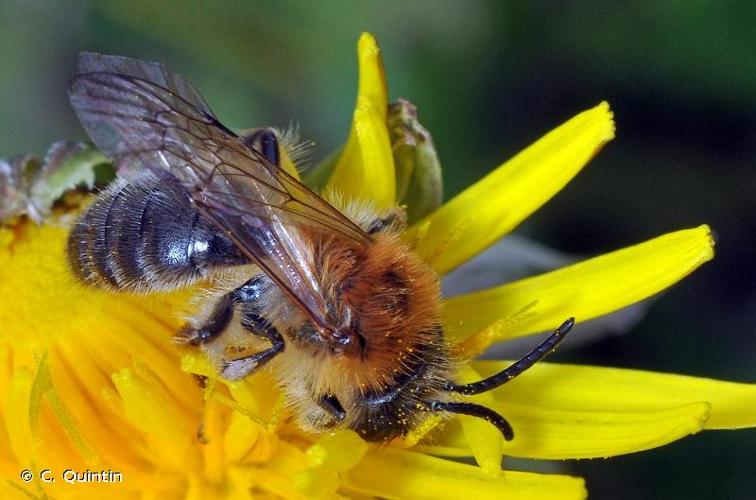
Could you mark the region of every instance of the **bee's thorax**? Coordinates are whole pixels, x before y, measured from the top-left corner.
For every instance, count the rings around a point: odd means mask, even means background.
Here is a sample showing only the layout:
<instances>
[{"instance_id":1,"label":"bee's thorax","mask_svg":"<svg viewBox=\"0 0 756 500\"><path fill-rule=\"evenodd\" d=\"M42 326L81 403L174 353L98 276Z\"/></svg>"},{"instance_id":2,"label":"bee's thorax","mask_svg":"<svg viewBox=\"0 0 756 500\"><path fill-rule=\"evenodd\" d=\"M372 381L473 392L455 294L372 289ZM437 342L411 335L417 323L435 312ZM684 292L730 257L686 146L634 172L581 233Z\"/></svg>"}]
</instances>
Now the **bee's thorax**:
<instances>
[{"instance_id":1,"label":"bee's thorax","mask_svg":"<svg viewBox=\"0 0 756 500\"><path fill-rule=\"evenodd\" d=\"M347 425L373 440L403 433L416 424L418 402L441 391L442 380L448 377L450 364L440 328L440 291L435 274L422 262L393 234L376 234L369 246L355 246L335 238L326 238L313 244L319 281L338 328L333 333L335 341L323 340L308 323L289 332L293 353L287 354L282 361L282 371L293 373L284 382L290 391L306 393L304 413L315 428L322 428L328 420L321 409L311 401L334 395L346 411ZM305 371L301 363L302 358L311 360ZM305 380L301 380L301 373L307 373Z\"/></svg>"}]
</instances>

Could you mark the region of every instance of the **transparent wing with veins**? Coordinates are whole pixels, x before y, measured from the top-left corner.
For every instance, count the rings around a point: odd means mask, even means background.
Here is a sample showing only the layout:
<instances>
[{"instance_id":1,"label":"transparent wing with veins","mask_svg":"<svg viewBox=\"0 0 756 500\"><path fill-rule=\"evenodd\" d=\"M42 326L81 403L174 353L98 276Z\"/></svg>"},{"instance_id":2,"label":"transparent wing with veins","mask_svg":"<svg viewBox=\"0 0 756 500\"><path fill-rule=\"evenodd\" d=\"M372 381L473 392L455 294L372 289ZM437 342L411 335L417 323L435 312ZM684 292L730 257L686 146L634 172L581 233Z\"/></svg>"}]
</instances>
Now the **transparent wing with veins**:
<instances>
[{"instance_id":1,"label":"transparent wing with veins","mask_svg":"<svg viewBox=\"0 0 756 500\"><path fill-rule=\"evenodd\" d=\"M361 229L303 184L253 149L247 147L238 136L219 122L195 88L161 65L122 57L84 53L79 57L79 75L72 81L69 91L70 101L78 117L97 147L113 160L121 177L132 178L148 169L173 176L180 181L200 213L227 235L248 258L257 264L289 294L322 332L335 329L307 254L302 230L325 232L364 245L370 239Z\"/></svg>"}]
</instances>

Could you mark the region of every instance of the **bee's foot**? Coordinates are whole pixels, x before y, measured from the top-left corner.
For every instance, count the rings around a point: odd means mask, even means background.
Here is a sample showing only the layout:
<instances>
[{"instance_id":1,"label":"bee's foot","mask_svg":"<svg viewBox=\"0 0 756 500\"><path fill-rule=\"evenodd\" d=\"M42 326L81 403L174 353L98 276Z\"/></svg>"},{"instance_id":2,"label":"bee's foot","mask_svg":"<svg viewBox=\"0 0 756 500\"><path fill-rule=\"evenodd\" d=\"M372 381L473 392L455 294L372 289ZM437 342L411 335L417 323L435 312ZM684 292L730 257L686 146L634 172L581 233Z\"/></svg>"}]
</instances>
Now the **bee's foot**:
<instances>
[{"instance_id":1,"label":"bee's foot","mask_svg":"<svg viewBox=\"0 0 756 500\"><path fill-rule=\"evenodd\" d=\"M220 376L229 381L237 381L242 380L248 376L251 373L256 370L259 365L258 359L255 359L255 355L247 357L233 360L226 360L221 365Z\"/></svg>"}]
</instances>

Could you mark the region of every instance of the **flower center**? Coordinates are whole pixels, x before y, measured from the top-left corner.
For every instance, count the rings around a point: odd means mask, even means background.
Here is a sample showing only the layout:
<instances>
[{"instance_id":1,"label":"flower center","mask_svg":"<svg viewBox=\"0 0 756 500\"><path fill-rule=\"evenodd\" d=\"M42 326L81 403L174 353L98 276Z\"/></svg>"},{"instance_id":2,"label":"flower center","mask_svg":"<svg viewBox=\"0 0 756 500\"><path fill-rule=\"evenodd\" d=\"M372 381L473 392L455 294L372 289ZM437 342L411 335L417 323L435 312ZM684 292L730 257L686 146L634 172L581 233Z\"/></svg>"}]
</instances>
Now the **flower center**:
<instances>
[{"instance_id":1,"label":"flower center","mask_svg":"<svg viewBox=\"0 0 756 500\"><path fill-rule=\"evenodd\" d=\"M68 231L59 216L43 226L37 226L27 221L21 221L15 227L0 227L0 341L12 342L15 347L24 346L33 350L47 347L63 336L69 337L81 334L96 334L103 331L132 330L135 317L144 316L145 308L154 321L152 327L163 328L168 336L178 329L179 321L173 312L187 296L186 292L152 296L140 296L97 290L79 283L68 269L66 251Z\"/></svg>"}]
</instances>

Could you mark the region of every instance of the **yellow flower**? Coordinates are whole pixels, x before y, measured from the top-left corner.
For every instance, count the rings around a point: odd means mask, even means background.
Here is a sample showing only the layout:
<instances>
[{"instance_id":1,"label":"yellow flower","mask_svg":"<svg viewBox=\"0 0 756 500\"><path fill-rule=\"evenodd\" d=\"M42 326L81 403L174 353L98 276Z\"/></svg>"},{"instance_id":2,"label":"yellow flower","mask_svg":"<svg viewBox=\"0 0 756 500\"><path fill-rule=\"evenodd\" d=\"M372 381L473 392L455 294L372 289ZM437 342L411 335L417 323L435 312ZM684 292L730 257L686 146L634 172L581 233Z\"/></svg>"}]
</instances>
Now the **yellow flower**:
<instances>
[{"instance_id":1,"label":"yellow flower","mask_svg":"<svg viewBox=\"0 0 756 500\"><path fill-rule=\"evenodd\" d=\"M237 384L218 380L201 355L180 353L170 340L181 324L179 315L192 290L145 296L107 293L82 287L68 272L64 248L72 213L58 211L41 227L23 220L0 229L0 467L6 481L0 485L1 498L330 498L334 497L435 498L583 498L586 494L581 478L499 470L502 455L551 459L603 457L653 448L704 429L731 429L756 426L756 386L752 385L629 370L541 363L513 382L472 399L501 411L512 423L518 436L509 443L488 423L463 416L440 425L434 418L403 441L384 446L368 445L350 430L311 437L295 427L269 372L260 372ZM496 342L552 328L570 315L584 321L656 294L713 257L712 240L707 226L675 232L546 274L447 300L444 306L444 329L468 360ZM566 122L408 229L405 239L442 275L501 238L565 185L615 132L612 117L606 102ZM351 197L369 199L381 207L394 205L397 191L387 120L387 89L378 47L367 33L359 40L360 84L351 134L330 178L329 187ZM506 361L471 362L460 368L460 380L480 379L502 369ZM112 481L77 484L67 481L88 470ZM475 457L480 467L443 457ZM207 375L204 389L191 374ZM28 482L21 475L25 468L33 475Z\"/></svg>"}]
</instances>

